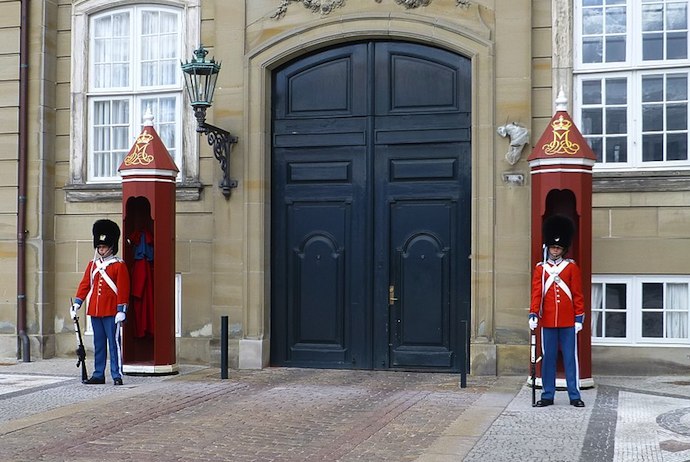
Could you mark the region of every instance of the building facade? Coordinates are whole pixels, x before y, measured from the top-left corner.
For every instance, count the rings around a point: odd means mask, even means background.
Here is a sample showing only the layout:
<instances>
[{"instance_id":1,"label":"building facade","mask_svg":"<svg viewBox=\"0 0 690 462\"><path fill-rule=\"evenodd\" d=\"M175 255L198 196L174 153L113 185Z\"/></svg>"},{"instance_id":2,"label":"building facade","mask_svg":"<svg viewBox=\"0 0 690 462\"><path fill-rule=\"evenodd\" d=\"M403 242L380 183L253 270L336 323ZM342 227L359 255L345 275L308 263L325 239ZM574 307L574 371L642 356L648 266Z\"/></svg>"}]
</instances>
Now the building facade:
<instances>
[{"instance_id":1,"label":"building facade","mask_svg":"<svg viewBox=\"0 0 690 462\"><path fill-rule=\"evenodd\" d=\"M690 163L688 156L688 4L679 0L257 0L246 1L192 0L2 1L0 97L1 193L0 232L4 277L0 278L0 358L71 356L75 344L68 302L92 253L91 223L106 216L121 224L122 190L117 168L138 134L147 108L154 114L154 125L178 167L175 260L177 355L181 362L218 363L221 316L229 316L230 366L242 368L289 366L462 371L467 365L473 374L524 374L527 366L531 230L529 151L552 117L558 91L566 93L570 113L597 155L593 176L592 309L592 363L595 372L671 370L688 364L690 271L682 256L690 247ZM222 66L208 121L239 137L228 166L238 185L227 199L218 186L222 173L207 140L198 137L180 66L201 43Z\"/></svg>"}]
</instances>

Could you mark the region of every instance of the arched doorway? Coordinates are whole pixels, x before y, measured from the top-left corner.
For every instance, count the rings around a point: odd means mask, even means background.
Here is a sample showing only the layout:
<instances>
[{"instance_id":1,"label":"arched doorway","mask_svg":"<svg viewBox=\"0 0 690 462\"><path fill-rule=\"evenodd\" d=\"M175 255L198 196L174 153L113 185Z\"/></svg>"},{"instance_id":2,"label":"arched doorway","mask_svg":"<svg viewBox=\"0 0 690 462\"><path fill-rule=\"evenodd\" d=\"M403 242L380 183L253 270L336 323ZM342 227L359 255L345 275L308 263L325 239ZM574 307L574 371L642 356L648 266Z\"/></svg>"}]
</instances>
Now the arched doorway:
<instances>
[{"instance_id":1,"label":"arched doorway","mask_svg":"<svg viewBox=\"0 0 690 462\"><path fill-rule=\"evenodd\" d=\"M470 59L425 45L388 41L373 41L348 44L316 52L280 67L273 73L271 240L271 363L282 366L466 371L470 293L471 149L471 84Z\"/></svg>"}]
</instances>

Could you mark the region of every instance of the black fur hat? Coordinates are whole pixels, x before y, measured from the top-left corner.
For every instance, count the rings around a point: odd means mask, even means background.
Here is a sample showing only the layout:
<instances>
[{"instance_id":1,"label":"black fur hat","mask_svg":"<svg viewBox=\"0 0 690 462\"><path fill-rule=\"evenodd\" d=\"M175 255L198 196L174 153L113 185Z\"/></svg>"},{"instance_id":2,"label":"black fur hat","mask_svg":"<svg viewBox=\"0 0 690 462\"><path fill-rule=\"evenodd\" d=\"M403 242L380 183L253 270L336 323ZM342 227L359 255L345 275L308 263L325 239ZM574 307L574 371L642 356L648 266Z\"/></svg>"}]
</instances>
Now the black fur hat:
<instances>
[{"instance_id":1,"label":"black fur hat","mask_svg":"<svg viewBox=\"0 0 690 462\"><path fill-rule=\"evenodd\" d=\"M556 245L568 249L571 245L574 232L574 225L571 219L563 215L551 215L544 222L542 228L543 241L546 246Z\"/></svg>"},{"instance_id":2,"label":"black fur hat","mask_svg":"<svg viewBox=\"0 0 690 462\"><path fill-rule=\"evenodd\" d=\"M118 250L118 243L120 236L120 229L116 223L110 220L102 219L95 222L92 229L93 235L94 248L100 245L105 245L113 248L113 255L117 254Z\"/></svg>"}]
</instances>

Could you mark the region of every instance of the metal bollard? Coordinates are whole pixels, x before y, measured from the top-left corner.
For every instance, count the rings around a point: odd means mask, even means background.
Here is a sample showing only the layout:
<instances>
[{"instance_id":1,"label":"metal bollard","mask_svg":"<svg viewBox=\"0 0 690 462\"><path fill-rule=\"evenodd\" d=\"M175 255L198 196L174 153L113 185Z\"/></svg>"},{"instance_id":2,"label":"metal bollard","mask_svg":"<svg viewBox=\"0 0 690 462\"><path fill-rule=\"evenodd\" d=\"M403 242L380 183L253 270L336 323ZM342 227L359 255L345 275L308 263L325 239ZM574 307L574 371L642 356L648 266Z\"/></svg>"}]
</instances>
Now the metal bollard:
<instances>
[{"instance_id":1,"label":"metal bollard","mask_svg":"<svg viewBox=\"0 0 690 462\"><path fill-rule=\"evenodd\" d=\"M221 316L221 379L228 379L228 316Z\"/></svg>"},{"instance_id":2,"label":"metal bollard","mask_svg":"<svg viewBox=\"0 0 690 462\"><path fill-rule=\"evenodd\" d=\"M467 388L467 373L469 369L469 354L470 342L469 338L470 334L469 327L469 323L465 320L459 321L463 327L466 339L465 349L465 358L463 358L463 363L461 371L460 388Z\"/></svg>"}]
</instances>

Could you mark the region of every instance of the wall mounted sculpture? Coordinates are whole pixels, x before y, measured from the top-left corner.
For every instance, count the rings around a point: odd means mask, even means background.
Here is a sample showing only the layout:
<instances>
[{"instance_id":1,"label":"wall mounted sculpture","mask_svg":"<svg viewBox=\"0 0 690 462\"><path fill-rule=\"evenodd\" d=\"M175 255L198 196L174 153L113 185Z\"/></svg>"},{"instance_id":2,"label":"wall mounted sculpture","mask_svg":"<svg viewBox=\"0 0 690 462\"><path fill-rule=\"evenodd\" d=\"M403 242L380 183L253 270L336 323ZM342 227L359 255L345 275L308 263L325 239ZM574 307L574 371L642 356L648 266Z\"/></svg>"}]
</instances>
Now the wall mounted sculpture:
<instances>
[{"instance_id":1,"label":"wall mounted sculpture","mask_svg":"<svg viewBox=\"0 0 690 462\"><path fill-rule=\"evenodd\" d=\"M276 12L270 18L278 19L282 18L286 13L288 8L291 3L302 3L304 7L315 13L319 13L322 15L327 15L337 8L344 7L346 0L281 0ZM433 0L393 0L398 4L408 9L412 9L430 5ZM466 7L470 5L470 0L456 0L456 5ZM382 3L383 0L373 0L378 3Z\"/></svg>"}]
</instances>

